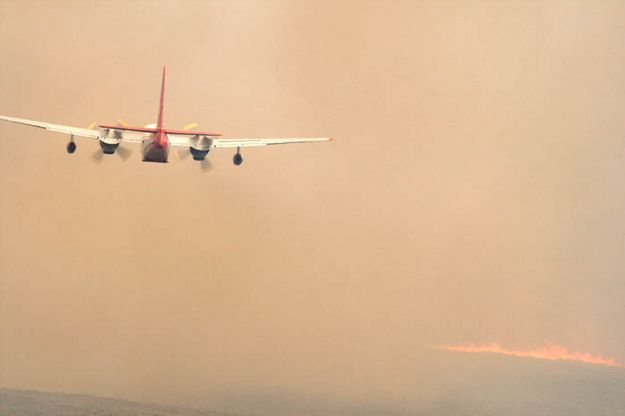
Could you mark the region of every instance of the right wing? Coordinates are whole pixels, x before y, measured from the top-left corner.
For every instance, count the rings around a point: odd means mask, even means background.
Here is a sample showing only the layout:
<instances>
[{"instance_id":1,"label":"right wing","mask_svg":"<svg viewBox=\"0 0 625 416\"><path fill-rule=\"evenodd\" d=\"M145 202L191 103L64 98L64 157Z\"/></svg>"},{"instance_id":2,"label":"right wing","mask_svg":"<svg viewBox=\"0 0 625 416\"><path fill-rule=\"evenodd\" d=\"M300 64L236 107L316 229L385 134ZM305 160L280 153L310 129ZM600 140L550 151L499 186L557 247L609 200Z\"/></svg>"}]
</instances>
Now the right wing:
<instances>
[{"instance_id":1,"label":"right wing","mask_svg":"<svg viewBox=\"0 0 625 416\"><path fill-rule=\"evenodd\" d=\"M305 143L312 142L323 142L333 140L329 138L322 137L318 138L223 138L209 133L183 132L173 132L167 131L170 144L174 146L193 147L200 149L223 148L256 147L281 144Z\"/></svg>"},{"instance_id":2,"label":"right wing","mask_svg":"<svg viewBox=\"0 0 625 416\"><path fill-rule=\"evenodd\" d=\"M25 119L4 116L0 116L0 120L36 127L55 132L93 139L100 139L100 131L69 126L49 123L29 120Z\"/></svg>"},{"instance_id":3,"label":"right wing","mask_svg":"<svg viewBox=\"0 0 625 416\"><path fill-rule=\"evenodd\" d=\"M254 147L283 144L308 143L311 142L323 142L333 140L330 138L321 137L319 138L216 138L212 139L212 146L216 148Z\"/></svg>"}]
</instances>

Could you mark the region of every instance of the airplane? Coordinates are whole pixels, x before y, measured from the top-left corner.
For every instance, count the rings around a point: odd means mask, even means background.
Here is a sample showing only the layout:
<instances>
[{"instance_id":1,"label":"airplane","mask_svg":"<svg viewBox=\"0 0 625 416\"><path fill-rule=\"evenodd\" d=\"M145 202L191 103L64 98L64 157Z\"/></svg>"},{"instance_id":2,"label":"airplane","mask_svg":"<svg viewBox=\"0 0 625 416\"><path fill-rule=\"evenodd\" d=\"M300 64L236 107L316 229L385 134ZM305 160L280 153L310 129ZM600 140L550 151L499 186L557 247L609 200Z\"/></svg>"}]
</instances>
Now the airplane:
<instances>
[{"instance_id":1,"label":"airplane","mask_svg":"<svg viewBox=\"0 0 625 416\"><path fill-rule=\"evenodd\" d=\"M177 147L181 152L181 159L191 154L195 161L202 162L204 167L211 167L206 156L212 148L236 148L236 152L233 158L233 163L238 166L242 164L241 148L284 144L331 141L330 137L306 138L223 138L221 134L203 131L169 129L164 126L165 90L167 75L166 66L163 66L160 97L157 122L143 127L130 127L121 122L116 125L97 125L98 129L91 128L82 128L36 121L6 116L0 116L0 120L41 128L54 132L67 134L71 136L66 148L68 153L73 154L77 148L74 138L81 137L99 140L100 148L94 157L97 162L104 155L117 154L125 160L131 154L128 150L119 146L121 142L141 143L143 161L164 163L168 162L170 146Z\"/></svg>"}]
</instances>

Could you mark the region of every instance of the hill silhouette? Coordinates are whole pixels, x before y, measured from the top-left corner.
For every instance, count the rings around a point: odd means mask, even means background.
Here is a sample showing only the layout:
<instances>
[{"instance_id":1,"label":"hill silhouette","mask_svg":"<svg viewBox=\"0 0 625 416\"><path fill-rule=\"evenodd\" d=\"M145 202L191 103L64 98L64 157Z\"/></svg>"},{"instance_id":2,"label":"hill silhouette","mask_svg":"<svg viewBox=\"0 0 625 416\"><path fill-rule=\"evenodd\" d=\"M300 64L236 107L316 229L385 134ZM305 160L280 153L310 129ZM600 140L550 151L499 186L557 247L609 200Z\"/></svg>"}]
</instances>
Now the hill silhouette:
<instances>
[{"instance_id":1,"label":"hill silhouette","mask_svg":"<svg viewBox=\"0 0 625 416\"><path fill-rule=\"evenodd\" d=\"M5 388L0 388L0 415L14 416L133 416L239 416L234 414L165 405L155 404L85 395L44 392L25 390L17 390Z\"/></svg>"},{"instance_id":2,"label":"hill silhouette","mask_svg":"<svg viewBox=\"0 0 625 416\"><path fill-rule=\"evenodd\" d=\"M243 394L234 397L228 407L240 414L255 414L265 416L283 416L290 415L313 416L335 415L348 416L525 416L625 416L625 369L562 361L549 361L531 358L510 357L489 353L439 353L432 356L432 366L437 369L436 374L422 383L428 391L425 395L418 389L401 400L340 402L322 398L312 399L294 392ZM229 413L74 394L51 393L0 388L0 415L21 416L131 416L236 416Z\"/></svg>"}]
</instances>

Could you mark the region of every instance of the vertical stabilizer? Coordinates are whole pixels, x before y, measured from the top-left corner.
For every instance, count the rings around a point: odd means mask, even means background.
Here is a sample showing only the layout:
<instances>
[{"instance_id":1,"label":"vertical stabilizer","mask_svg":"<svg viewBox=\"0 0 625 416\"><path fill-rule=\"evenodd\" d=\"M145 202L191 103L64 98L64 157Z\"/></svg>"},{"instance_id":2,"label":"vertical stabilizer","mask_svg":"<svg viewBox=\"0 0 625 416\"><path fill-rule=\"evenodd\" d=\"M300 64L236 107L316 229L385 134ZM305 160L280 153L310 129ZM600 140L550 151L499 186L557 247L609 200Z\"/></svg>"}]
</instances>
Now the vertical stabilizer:
<instances>
[{"instance_id":1,"label":"vertical stabilizer","mask_svg":"<svg viewBox=\"0 0 625 416\"><path fill-rule=\"evenodd\" d=\"M163 66L162 81L160 97L159 108L157 123L157 129L161 129L165 126L163 126L164 106L165 93L166 79L166 67L165 65Z\"/></svg>"}]
</instances>

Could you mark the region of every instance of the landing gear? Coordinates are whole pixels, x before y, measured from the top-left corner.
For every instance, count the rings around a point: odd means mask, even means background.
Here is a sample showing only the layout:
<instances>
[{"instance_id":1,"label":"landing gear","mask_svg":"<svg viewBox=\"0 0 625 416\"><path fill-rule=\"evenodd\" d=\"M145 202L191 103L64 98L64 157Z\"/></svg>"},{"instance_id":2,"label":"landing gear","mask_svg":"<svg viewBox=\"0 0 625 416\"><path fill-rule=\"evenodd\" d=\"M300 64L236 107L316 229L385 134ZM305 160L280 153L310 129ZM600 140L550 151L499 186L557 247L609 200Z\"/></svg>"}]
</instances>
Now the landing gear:
<instances>
[{"instance_id":1,"label":"landing gear","mask_svg":"<svg viewBox=\"0 0 625 416\"><path fill-rule=\"evenodd\" d=\"M237 147L237 152L234 156L233 159L233 163L237 166L241 165L243 163L243 159L240 153L240 149L241 148Z\"/></svg>"},{"instance_id":2,"label":"landing gear","mask_svg":"<svg viewBox=\"0 0 625 416\"><path fill-rule=\"evenodd\" d=\"M74 141L73 136L70 136L70 141L67 145L66 149L69 154L73 154L76 150L77 147Z\"/></svg>"}]
</instances>

